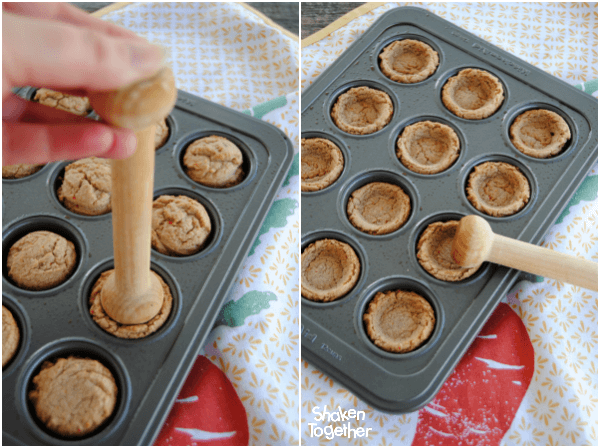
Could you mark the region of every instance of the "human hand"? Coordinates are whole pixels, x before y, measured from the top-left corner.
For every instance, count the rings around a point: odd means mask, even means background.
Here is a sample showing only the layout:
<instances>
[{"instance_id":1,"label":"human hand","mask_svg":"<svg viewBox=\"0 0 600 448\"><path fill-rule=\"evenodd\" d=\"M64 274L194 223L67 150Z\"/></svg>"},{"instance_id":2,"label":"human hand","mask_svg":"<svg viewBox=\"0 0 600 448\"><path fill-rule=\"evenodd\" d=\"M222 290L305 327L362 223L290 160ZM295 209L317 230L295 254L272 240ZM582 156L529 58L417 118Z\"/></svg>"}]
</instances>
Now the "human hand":
<instances>
[{"instance_id":1,"label":"human hand","mask_svg":"<svg viewBox=\"0 0 600 448\"><path fill-rule=\"evenodd\" d=\"M83 95L92 91L113 90L152 75L161 67L163 55L159 47L152 45L132 32L96 18L66 3L4 3L2 5L2 61L3 165L45 163L57 160L78 159L94 155L106 158L126 158L135 151L136 143L135 134L130 130L118 128L22 99L11 93L12 88L27 85L53 88L70 94Z\"/></svg>"}]
</instances>

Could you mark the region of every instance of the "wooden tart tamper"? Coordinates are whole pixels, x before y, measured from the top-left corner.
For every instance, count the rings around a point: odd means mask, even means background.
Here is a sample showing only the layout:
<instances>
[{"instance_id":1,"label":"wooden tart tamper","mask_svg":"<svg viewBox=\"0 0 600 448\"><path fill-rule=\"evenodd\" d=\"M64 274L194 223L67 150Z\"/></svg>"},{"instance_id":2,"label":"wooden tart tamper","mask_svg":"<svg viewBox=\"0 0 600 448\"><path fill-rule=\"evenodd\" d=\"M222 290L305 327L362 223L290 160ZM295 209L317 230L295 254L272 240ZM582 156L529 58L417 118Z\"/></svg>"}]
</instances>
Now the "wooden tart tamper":
<instances>
[{"instance_id":1,"label":"wooden tart tamper","mask_svg":"<svg viewBox=\"0 0 600 448\"><path fill-rule=\"evenodd\" d=\"M490 226L485 219L471 214L461 219L452 244L451 256L456 263L464 267L472 267L488 261L534 274L554 279L592 290L598 291L598 264L576 257L513 239L493 233Z\"/></svg>"},{"instance_id":2,"label":"wooden tart tamper","mask_svg":"<svg viewBox=\"0 0 600 448\"><path fill-rule=\"evenodd\" d=\"M107 279L100 294L103 309L114 320L122 324L139 324L149 321L160 311L163 301L163 290L157 275L150 270L151 240L151 228L155 154L154 139L156 124L167 116L174 106L177 96L173 74L169 68L163 68L150 78L115 91L91 93L90 100L92 107L104 121L112 125L134 130L137 138L137 150L131 157L121 160L112 160L112 196L114 271Z\"/></svg>"}]
</instances>

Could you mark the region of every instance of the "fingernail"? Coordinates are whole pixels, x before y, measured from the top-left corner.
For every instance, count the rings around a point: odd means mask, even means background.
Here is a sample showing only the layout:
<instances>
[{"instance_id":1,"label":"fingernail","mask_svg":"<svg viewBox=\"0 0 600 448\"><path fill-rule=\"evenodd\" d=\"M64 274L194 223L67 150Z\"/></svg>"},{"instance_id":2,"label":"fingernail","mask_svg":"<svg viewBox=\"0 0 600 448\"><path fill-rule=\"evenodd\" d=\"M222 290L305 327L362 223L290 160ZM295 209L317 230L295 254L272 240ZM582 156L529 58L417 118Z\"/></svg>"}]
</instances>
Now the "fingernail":
<instances>
[{"instance_id":1,"label":"fingernail","mask_svg":"<svg viewBox=\"0 0 600 448\"><path fill-rule=\"evenodd\" d=\"M127 136L124 142L124 156L125 158L129 157L134 154L135 151L137 146L137 141L135 133L131 132L129 136Z\"/></svg>"},{"instance_id":2,"label":"fingernail","mask_svg":"<svg viewBox=\"0 0 600 448\"><path fill-rule=\"evenodd\" d=\"M110 129L101 129L97 134L96 147L95 151L100 154L106 153L106 152L110 151L112 147L115 140L115 136Z\"/></svg>"},{"instance_id":3,"label":"fingernail","mask_svg":"<svg viewBox=\"0 0 600 448\"><path fill-rule=\"evenodd\" d=\"M133 44L129 47L130 57L130 62L133 69L138 72L147 73L151 73L157 71L161 66L165 54L162 48L158 46L147 43L145 44Z\"/></svg>"}]
</instances>

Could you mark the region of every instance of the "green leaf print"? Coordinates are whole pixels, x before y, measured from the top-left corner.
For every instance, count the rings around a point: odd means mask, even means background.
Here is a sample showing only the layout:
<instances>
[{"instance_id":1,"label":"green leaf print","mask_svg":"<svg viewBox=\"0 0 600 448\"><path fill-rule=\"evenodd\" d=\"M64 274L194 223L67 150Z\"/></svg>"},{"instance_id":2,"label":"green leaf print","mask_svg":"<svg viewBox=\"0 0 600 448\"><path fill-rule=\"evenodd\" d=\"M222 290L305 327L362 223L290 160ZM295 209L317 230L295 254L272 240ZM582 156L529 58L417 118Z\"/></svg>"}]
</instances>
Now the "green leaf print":
<instances>
[{"instance_id":1,"label":"green leaf print","mask_svg":"<svg viewBox=\"0 0 600 448\"><path fill-rule=\"evenodd\" d=\"M266 233L272 228L283 227L287 224L287 218L293 214L298 205L298 201L288 198L284 198L274 202L267 216L249 253L250 256L253 255L256 248L261 242L260 237Z\"/></svg>"},{"instance_id":2,"label":"green leaf print","mask_svg":"<svg viewBox=\"0 0 600 448\"><path fill-rule=\"evenodd\" d=\"M563 220L569 213L569 209L573 206L577 205L580 201L592 201L597 198L598 190L598 175L593 175L585 178L583 182L577 190L557 220L555 224L561 224Z\"/></svg>"},{"instance_id":3,"label":"green leaf print","mask_svg":"<svg viewBox=\"0 0 600 448\"><path fill-rule=\"evenodd\" d=\"M276 295L271 292L251 291L244 294L238 301L232 300L225 304L221 309L214 327L221 325L226 325L230 327L235 327L243 325L245 318L249 316L259 314L261 310L269 308L271 301L276 300Z\"/></svg>"},{"instance_id":4,"label":"green leaf print","mask_svg":"<svg viewBox=\"0 0 600 448\"><path fill-rule=\"evenodd\" d=\"M287 100L285 96L282 96L266 102L258 105L252 108L253 114L254 117L260 119L265 115L276 109L284 106L287 104Z\"/></svg>"}]
</instances>

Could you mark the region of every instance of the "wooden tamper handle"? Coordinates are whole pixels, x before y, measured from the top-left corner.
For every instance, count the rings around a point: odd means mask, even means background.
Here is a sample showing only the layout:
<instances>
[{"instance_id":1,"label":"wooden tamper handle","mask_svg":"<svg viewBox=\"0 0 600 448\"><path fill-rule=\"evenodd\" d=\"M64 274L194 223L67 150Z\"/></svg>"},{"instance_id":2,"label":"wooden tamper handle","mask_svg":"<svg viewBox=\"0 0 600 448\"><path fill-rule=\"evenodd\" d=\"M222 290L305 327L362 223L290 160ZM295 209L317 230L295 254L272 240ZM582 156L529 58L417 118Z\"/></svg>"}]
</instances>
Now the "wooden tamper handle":
<instances>
[{"instance_id":1,"label":"wooden tamper handle","mask_svg":"<svg viewBox=\"0 0 600 448\"><path fill-rule=\"evenodd\" d=\"M117 91L90 94L91 105L101 118L110 124L135 130L137 139L137 149L133 156L126 159L112 161L112 192L111 196L113 223L114 272L107 278L100 295L102 306L107 314L116 321L123 324L141 324L153 318L161 309L163 301L163 291L158 278L150 269L151 241L151 228L155 154L154 139L156 124L167 116L175 104L177 95L172 70L165 67L152 77Z\"/></svg>"},{"instance_id":2,"label":"wooden tamper handle","mask_svg":"<svg viewBox=\"0 0 600 448\"><path fill-rule=\"evenodd\" d=\"M458 264L464 267L473 267L487 261L583 287L591 290L598 291L598 264L583 259L502 236L494 234L486 220L478 216L470 215L461 219L452 244L452 258Z\"/></svg>"}]
</instances>

